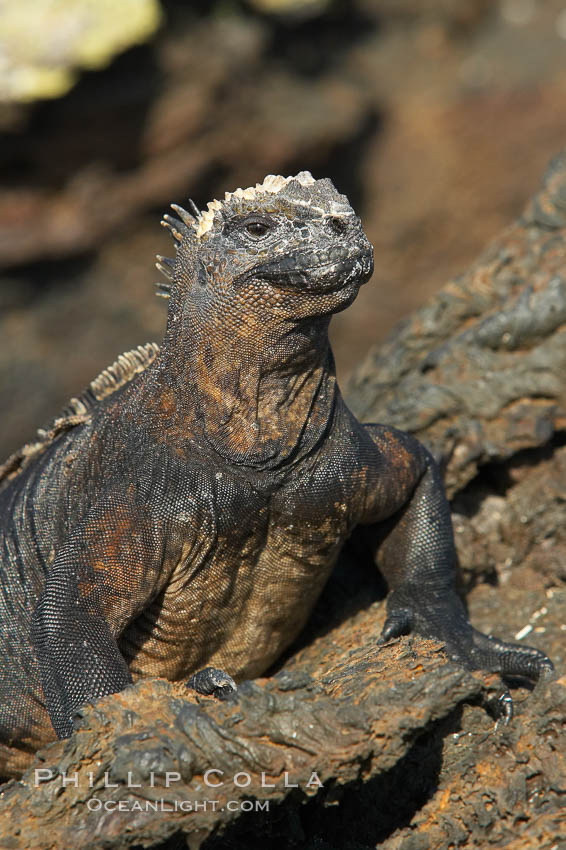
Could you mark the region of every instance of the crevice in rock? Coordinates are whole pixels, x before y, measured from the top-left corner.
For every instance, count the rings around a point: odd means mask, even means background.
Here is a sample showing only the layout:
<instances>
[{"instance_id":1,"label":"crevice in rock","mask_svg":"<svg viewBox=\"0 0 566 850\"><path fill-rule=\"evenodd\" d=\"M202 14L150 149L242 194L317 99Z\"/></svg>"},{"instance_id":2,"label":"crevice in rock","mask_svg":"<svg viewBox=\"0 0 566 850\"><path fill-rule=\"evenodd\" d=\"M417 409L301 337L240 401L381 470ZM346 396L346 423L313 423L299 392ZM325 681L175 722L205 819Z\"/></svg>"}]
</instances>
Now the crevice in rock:
<instances>
[{"instance_id":1,"label":"crevice in rock","mask_svg":"<svg viewBox=\"0 0 566 850\"><path fill-rule=\"evenodd\" d=\"M248 813L241 816L219 835L210 837L202 846L202 850L257 850L268 846L273 850L285 850L296 847L305 850L323 850L338 847L348 850L372 850L397 830L408 826L416 814L436 793L443 762L442 752L444 738L461 730L461 706L444 719L435 723L415 740L408 752L391 769L367 781L363 781L364 766L360 764L360 780L342 786L334 785L325 787L313 798L309 799L301 792L292 792L283 803L272 805L269 813Z\"/></svg>"},{"instance_id":2,"label":"crevice in rock","mask_svg":"<svg viewBox=\"0 0 566 850\"><path fill-rule=\"evenodd\" d=\"M479 509L486 492L505 497L515 482L511 475L512 470L522 467L535 467L543 461L551 459L556 451L566 445L566 430L557 430L550 441L541 446L522 449L504 460L497 460L481 465L475 477L468 482L466 486L456 493L451 502L452 507L468 517L472 517Z\"/></svg>"}]
</instances>

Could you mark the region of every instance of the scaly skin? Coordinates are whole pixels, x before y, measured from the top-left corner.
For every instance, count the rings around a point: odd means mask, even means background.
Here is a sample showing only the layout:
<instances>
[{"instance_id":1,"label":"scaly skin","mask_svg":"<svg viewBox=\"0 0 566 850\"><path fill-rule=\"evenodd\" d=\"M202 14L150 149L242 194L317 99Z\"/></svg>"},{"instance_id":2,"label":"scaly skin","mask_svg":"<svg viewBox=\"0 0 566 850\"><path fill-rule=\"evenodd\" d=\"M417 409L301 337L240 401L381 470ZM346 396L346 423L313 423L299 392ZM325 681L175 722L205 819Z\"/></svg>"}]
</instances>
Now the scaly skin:
<instances>
[{"instance_id":1,"label":"scaly skin","mask_svg":"<svg viewBox=\"0 0 566 850\"><path fill-rule=\"evenodd\" d=\"M328 180L315 181L305 172L294 179L269 178L260 187L228 196L194 221L182 210L183 223L167 219L178 248L174 262L160 258L161 266L172 268L167 329L159 354L142 371L52 433L38 451L11 465L0 490L2 595L0 605L3 664L0 685L1 773L16 775L36 748L55 736L69 736L75 711L86 702L122 689L138 677L159 676L182 681L208 666L221 669L195 676L192 685L211 692L230 690L230 675L237 681L262 674L295 638L308 617L346 539L360 533L374 550L387 529L378 560L390 588L385 640L411 630L443 640L450 654L466 666L533 678L552 666L543 652L505 644L474 631L454 590L455 555L449 510L436 466L427 451L412 437L381 425L361 425L347 408L338 390L327 332L331 316L349 305L373 270L372 249L352 208Z\"/></svg>"}]
</instances>

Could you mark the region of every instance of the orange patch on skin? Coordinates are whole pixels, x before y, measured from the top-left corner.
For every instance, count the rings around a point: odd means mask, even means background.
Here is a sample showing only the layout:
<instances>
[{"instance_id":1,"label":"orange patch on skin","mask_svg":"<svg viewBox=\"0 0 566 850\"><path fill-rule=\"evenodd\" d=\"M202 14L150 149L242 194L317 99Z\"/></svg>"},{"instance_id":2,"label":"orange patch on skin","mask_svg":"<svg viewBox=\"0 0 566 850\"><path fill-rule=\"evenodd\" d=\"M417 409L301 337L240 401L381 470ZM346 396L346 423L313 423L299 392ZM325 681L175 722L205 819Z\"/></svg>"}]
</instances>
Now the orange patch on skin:
<instances>
[{"instance_id":1,"label":"orange patch on skin","mask_svg":"<svg viewBox=\"0 0 566 850\"><path fill-rule=\"evenodd\" d=\"M94 593L96 586L95 582L89 581L78 581L77 586L79 597L84 600L89 598Z\"/></svg>"},{"instance_id":2,"label":"orange patch on skin","mask_svg":"<svg viewBox=\"0 0 566 850\"><path fill-rule=\"evenodd\" d=\"M384 442L383 447L387 454L389 463L395 468L409 472L414 464L414 457L400 441L394 435L389 434Z\"/></svg>"},{"instance_id":3,"label":"orange patch on skin","mask_svg":"<svg viewBox=\"0 0 566 850\"><path fill-rule=\"evenodd\" d=\"M134 528L134 519L128 510L115 508L105 512L94 527L90 528L91 546L100 552L102 545L103 556L93 557L91 563L96 581L107 587L112 587L115 595L113 600L107 600L107 606L110 611L111 606L116 604L116 595L128 600L132 593L131 570L131 563L128 567L127 554L130 549ZM88 579L83 582L87 594L94 589L88 587L89 583ZM138 557L143 557L138 552Z\"/></svg>"},{"instance_id":4,"label":"orange patch on skin","mask_svg":"<svg viewBox=\"0 0 566 850\"><path fill-rule=\"evenodd\" d=\"M162 411L167 414L171 414L176 408L175 397L173 391L169 388L165 388L162 392L159 399L159 406Z\"/></svg>"}]
</instances>

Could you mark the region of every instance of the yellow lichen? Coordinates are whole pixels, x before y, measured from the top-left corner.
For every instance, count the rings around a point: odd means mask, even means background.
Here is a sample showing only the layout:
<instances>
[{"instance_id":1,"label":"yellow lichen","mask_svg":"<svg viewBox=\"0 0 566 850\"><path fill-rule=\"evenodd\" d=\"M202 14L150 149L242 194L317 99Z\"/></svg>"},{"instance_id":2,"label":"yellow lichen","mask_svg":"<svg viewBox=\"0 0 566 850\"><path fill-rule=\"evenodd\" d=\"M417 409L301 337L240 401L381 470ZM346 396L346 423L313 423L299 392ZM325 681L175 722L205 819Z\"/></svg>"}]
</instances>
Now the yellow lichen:
<instances>
[{"instance_id":1,"label":"yellow lichen","mask_svg":"<svg viewBox=\"0 0 566 850\"><path fill-rule=\"evenodd\" d=\"M70 89L76 80L80 69L97 69L106 66L113 56L130 46L144 41L155 31L161 20L162 14L158 0L39 0L5 0L0 5L0 100L7 102L27 102L39 99L58 97Z\"/></svg>"}]
</instances>

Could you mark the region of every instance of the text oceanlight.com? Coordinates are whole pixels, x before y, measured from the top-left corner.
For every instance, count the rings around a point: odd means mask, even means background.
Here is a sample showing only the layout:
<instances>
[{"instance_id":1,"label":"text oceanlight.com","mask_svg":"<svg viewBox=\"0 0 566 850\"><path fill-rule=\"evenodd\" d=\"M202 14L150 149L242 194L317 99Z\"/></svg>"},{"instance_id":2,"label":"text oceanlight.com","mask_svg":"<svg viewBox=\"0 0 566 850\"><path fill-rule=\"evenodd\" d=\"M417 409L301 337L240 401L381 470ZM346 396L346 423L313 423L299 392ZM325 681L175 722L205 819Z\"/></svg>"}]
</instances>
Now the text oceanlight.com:
<instances>
[{"instance_id":1,"label":"text oceanlight.com","mask_svg":"<svg viewBox=\"0 0 566 850\"><path fill-rule=\"evenodd\" d=\"M89 811L149 812L170 813L178 812L225 811L269 811L269 800L229 800L223 803L219 800L103 800L94 797L86 801L86 805Z\"/></svg>"}]
</instances>

